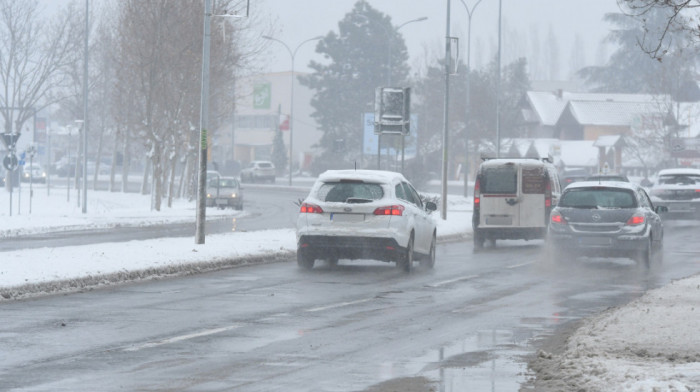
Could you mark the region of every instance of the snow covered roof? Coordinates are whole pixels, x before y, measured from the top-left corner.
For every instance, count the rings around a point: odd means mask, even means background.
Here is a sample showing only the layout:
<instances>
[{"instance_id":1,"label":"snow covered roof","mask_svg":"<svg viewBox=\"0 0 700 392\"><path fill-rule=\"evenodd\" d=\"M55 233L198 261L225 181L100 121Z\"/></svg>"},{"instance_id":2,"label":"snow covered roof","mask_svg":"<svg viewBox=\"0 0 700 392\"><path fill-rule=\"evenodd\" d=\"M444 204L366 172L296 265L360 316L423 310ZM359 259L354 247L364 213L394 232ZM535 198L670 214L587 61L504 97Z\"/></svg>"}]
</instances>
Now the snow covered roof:
<instances>
[{"instance_id":1,"label":"snow covered roof","mask_svg":"<svg viewBox=\"0 0 700 392\"><path fill-rule=\"evenodd\" d=\"M565 110L569 111L579 124L588 125L623 126L629 127L644 115L664 115L666 111L663 106L656 102L629 102L607 101L579 101L571 100Z\"/></svg>"},{"instance_id":2,"label":"snow covered roof","mask_svg":"<svg viewBox=\"0 0 700 392\"><path fill-rule=\"evenodd\" d=\"M625 143L623 141L622 135L602 135L604 136L599 136L596 140L593 145L597 147L614 147L621 143Z\"/></svg>"},{"instance_id":3,"label":"snow covered roof","mask_svg":"<svg viewBox=\"0 0 700 392\"><path fill-rule=\"evenodd\" d=\"M598 148L594 146L594 142L589 140L585 140L581 141L560 141L560 162L567 167L598 167Z\"/></svg>"},{"instance_id":4,"label":"snow covered roof","mask_svg":"<svg viewBox=\"0 0 700 392\"><path fill-rule=\"evenodd\" d=\"M575 93L564 91L527 91L527 99L530 103L542 125L553 126L556 124L567 105L571 101L609 103L613 102L638 103L656 103L669 101L666 95L629 94L589 93Z\"/></svg>"}]
</instances>

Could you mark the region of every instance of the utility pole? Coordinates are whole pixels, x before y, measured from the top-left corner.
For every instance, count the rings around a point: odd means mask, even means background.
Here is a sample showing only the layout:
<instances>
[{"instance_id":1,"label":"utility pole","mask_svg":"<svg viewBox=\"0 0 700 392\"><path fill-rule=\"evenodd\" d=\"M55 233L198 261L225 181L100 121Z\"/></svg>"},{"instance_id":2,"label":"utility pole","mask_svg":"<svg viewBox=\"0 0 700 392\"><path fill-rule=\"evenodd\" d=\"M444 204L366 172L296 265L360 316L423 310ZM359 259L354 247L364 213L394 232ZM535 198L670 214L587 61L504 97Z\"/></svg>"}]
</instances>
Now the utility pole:
<instances>
[{"instance_id":1,"label":"utility pole","mask_svg":"<svg viewBox=\"0 0 700 392\"><path fill-rule=\"evenodd\" d=\"M87 173L88 151L88 81L88 45L89 23L89 0L86 0L85 5L85 22L84 45L84 56L83 79L83 104L84 108L83 125L83 168L82 172L83 182L82 212L84 215L87 211Z\"/></svg>"},{"instance_id":2,"label":"utility pole","mask_svg":"<svg viewBox=\"0 0 700 392\"><path fill-rule=\"evenodd\" d=\"M209 73L210 51L210 25L212 10L212 0L205 0L204 23L203 43L202 66L201 103L200 110L199 161L197 211L195 242L197 244L205 244L206 199L206 183L207 161L207 144L209 93Z\"/></svg>"},{"instance_id":3,"label":"utility pole","mask_svg":"<svg viewBox=\"0 0 700 392\"><path fill-rule=\"evenodd\" d=\"M445 96L443 122L443 131L442 146L443 150L442 163L442 188L441 197L442 201L441 206L441 218L446 221L447 203L447 189L448 143L448 132L449 128L448 124L449 102L450 63L451 59L451 47L450 26L450 18L451 4L450 0L447 0L446 33L445 70Z\"/></svg>"}]
</instances>

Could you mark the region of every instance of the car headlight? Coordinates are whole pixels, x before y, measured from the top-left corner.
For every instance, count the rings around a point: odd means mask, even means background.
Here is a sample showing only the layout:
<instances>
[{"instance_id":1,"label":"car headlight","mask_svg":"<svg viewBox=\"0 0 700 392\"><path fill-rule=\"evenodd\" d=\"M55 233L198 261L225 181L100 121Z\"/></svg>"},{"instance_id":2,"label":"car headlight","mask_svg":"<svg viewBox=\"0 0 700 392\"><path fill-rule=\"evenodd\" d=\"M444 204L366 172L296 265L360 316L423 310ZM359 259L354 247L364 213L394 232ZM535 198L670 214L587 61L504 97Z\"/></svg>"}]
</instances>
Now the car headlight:
<instances>
[{"instance_id":1,"label":"car headlight","mask_svg":"<svg viewBox=\"0 0 700 392\"><path fill-rule=\"evenodd\" d=\"M231 196L232 198L236 198L237 196L237 194L236 193L232 193Z\"/></svg>"},{"instance_id":2,"label":"car headlight","mask_svg":"<svg viewBox=\"0 0 700 392\"><path fill-rule=\"evenodd\" d=\"M213 196L209 193L207 193L207 198L211 198Z\"/></svg>"}]
</instances>

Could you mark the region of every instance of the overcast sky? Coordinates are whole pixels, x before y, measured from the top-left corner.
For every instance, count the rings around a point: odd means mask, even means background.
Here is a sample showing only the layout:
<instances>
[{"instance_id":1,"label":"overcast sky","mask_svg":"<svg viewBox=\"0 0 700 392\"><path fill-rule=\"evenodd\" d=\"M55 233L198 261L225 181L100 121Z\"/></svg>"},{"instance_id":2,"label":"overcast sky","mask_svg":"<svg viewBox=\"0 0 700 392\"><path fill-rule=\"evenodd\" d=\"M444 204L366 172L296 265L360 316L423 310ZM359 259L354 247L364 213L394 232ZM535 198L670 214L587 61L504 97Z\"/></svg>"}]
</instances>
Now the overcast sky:
<instances>
[{"instance_id":1,"label":"overcast sky","mask_svg":"<svg viewBox=\"0 0 700 392\"><path fill-rule=\"evenodd\" d=\"M534 28L545 38L551 28L557 36L561 58L562 76L568 72L571 47L577 34L586 42L585 57L588 64L596 63L598 44L610 28L602 19L605 13L619 12L616 0L502 0L503 32L503 47L506 47L506 30L517 30L520 36L532 37ZM293 49L301 42L312 37L326 34L332 30L337 32L337 23L350 11L357 0L251 0L251 12L266 12L278 19L280 35L276 36ZM425 16L428 20L405 25L400 31L403 35L409 51L409 65L414 67L425 63L426 54L432 58L444 56L444 39L446 32L447 0L368 0L369 4L380 11L391 16L394 25ZM495 55L488 47L496 47L499 0L482 0L473 13L471 61L473 67L485 64ZM460 37L461 57L466 59L466 41L468 18L465 6L460 0L451 0L451 35ZM270 48L273 59L270 63L270 71L290 70L291 58L282 45L276 44ZM310 59L322 60L314 51L314 42L300 47L295 63L295 70L308 71L307 65ZM478 0L464 0L471 9ZM480 57L477 49L480 39L482 48ZM509 56L503 53L504 60Z\"/></svg>"}]
</instances>

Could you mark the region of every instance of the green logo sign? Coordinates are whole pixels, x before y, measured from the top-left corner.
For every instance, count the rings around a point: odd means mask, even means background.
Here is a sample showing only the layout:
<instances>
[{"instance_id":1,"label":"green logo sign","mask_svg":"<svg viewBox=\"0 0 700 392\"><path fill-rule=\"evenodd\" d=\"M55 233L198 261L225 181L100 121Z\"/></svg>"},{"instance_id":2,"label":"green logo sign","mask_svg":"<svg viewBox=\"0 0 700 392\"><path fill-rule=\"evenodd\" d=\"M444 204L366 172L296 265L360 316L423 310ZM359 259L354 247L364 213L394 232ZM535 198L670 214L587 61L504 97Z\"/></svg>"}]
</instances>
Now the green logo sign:
<instances>
[{"instance_id":1,"label":"green logo sign","mask_svg":"<svg viewBox=\"0 0 700 392\"><path fill-rule=\"evenodd\" d=\"M270 83L259 83L254 86L253 103L253 109L270 109L271 103L271 88Z\"/></svg>"}]
</instances>

